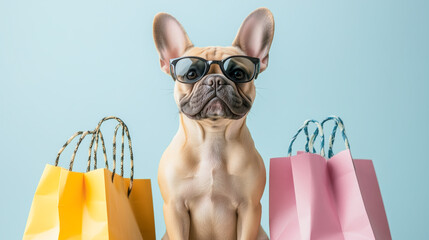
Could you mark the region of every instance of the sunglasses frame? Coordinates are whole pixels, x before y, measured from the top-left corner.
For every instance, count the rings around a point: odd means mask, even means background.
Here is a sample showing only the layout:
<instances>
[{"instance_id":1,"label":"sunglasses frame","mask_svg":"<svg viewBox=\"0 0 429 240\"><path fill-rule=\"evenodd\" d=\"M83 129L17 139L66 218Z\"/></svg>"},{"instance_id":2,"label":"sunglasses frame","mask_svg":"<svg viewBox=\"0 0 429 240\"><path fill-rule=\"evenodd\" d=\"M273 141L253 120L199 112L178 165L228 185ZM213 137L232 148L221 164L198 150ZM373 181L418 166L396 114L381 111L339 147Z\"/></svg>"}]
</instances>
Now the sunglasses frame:
<instances>
[{"instance_id":1,"label":"sunglasses frame","mask_svg":"<svg viewBox=\"0 0 429 240\"><path fill-rule=\"evenodd\" d=\"M252 81L253 79L257 79L260 69L260 59L244 55L234 55L226 58L222 60L207 60L203 58L195 56L187 56L171 59L170 60L170 74L175 82L177 80L178 81L187 84L192 84L197 82L207 75L208 71L210 70L210 66L213 64L218 64L223 74L229 79L236 83L244 83ZM253 75L249 80L243 81L237 81L233 79L230 78L226 73L224 67L224 62L225 62L231 58L235 58L233 57L242 57L248 59L253 63L255 68L253 74ZM200 77L195 80L186 82L185 81L181 81L177 79L176 71L175 70L177 62L186 58L195 58L201 60L205 63L205 68L203 73Z\"/></svg>"}]
</instances>

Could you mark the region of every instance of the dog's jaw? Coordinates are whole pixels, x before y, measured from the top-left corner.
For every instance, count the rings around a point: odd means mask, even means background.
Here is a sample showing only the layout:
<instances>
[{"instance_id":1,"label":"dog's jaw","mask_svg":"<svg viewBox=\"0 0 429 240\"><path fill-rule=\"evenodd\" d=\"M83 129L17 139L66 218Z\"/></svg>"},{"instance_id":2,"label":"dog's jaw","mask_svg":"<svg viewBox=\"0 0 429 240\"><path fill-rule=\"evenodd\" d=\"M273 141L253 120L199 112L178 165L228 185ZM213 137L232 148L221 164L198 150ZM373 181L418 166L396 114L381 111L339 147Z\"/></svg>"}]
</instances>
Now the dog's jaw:
<instances>
[{"instance_id":1,"label":"dog's jaw","mask_svg":"<svg viewBox=\"0 0 429 240\"><path fill-rule=\"evenodd\" d=\"M213 88L204 84L205 79L200 83L194 84L191 91L186 94L180 99L178 105L181 112L191 119L198 120L209 118L214 118L239 119L245 116L250 110L252 105L252 101L251 97L247 96L239 86L237 86L232 82L228 80L230 83ZM206 76L206 78L220 78L224 76L222 76L217 74Z\"/></svg>"}]
</instances>

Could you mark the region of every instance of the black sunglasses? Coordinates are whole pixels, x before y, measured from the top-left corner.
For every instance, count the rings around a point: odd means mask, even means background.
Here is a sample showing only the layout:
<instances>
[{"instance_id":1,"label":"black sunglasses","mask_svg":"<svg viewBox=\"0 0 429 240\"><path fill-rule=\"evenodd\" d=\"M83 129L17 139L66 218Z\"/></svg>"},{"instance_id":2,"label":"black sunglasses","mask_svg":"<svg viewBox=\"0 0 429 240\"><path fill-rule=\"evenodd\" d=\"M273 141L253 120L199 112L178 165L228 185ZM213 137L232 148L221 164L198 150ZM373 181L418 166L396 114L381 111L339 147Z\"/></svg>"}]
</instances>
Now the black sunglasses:
<instances>
[{"instance_id":1,"label":"black sunglasses","mask_svg":"<svg viewBox=\"0 0 429 240\"><path fill-rule=\"evenodd\" d=\"M229 79L237 83L245 83L257 78L260 68L260 62L259 58L238 55L228 57L220 61L214 60L209 61L203 58L193 56L189 56L172 59L170 61L170 72L173 79L183 83L195 83L204 77L209 71L211 64L218 64L223 74Z\"/></svg>"}]
</instances>

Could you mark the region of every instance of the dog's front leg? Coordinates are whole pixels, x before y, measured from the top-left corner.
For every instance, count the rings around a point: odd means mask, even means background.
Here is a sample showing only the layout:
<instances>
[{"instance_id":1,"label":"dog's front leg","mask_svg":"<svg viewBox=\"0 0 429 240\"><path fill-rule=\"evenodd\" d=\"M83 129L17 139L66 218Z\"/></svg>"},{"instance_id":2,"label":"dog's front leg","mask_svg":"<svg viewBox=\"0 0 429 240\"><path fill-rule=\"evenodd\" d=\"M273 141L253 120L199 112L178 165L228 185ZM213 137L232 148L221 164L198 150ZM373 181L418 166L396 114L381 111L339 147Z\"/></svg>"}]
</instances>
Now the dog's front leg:
<instances>
[{"instance_id":1,"label":"dog's front leg","mask_svg":"<svg viewBox=\"0 0 429 240\"><path fill-rule=\"evenodd\" d=\"M261 212L262 210L260 202L253 203L248 201L247 203L243 203L239 205L238 209L237 230L237 240L255 240L258 234L261 216Z\"/></svg>"},{"instance_id":2,"label":"dog's front leg","mask_svg":"<svg viewBox=\"0 0 429 240\"><path fill-rule=\"evenodd\" d=\"M169 240L189 240L190 222L190 218L189 213L184 203L180 201L171 201L164 204L163 208L164 212L165 223L166 225L168 237Z\"/></svg>"}]
</instances>

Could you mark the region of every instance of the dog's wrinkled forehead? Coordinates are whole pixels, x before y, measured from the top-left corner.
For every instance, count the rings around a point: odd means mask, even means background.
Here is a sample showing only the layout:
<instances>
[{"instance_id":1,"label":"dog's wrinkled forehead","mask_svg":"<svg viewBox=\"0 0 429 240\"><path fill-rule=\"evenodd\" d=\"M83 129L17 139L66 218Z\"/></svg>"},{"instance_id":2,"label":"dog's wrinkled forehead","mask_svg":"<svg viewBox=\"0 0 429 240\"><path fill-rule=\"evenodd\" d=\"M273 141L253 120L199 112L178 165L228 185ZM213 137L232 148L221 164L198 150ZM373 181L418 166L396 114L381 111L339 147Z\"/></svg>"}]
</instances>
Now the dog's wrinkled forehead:
<instances>
[{"instance_id":1,"label":"dog's wrinkled forehead","mask_svg":"<svg viewBox=\"0 0 429 240\"><path fill-rule=\"evenodd\" d=\"M194 47L190 49L184 53L184 56L196 56L204 58L207 60L221 60L227 57L234 55L245 55L245 54L242 50L237 47L226 47L214 46L210 46L208 47Z\"/></svg>"},{"instance_id":2,"label":"dog's wrinkled forehead","mask_svg":"<svg viewBox=\"0 0 429 240\"><path fill-rule=\"evenodd\" d=\"M245 55L245 54L242 50L237 47L231 47L210 46L208 47L194 47L185 52L183 56L197 56L203 58L207 60L222 60L230 56L237 55ZM207 74L222 73L218 65L217 64L213 64L210 69L209 73Z\"/></svg>"}]
</instances>

